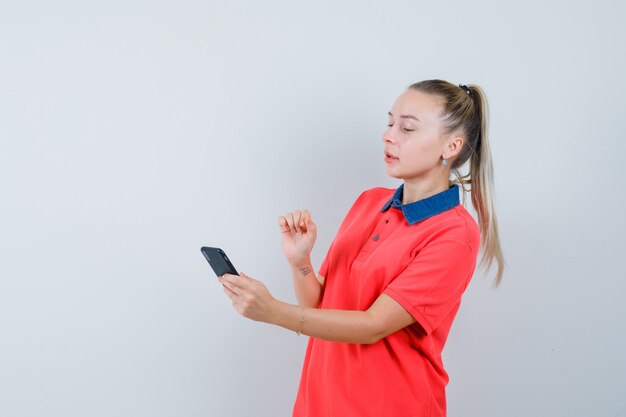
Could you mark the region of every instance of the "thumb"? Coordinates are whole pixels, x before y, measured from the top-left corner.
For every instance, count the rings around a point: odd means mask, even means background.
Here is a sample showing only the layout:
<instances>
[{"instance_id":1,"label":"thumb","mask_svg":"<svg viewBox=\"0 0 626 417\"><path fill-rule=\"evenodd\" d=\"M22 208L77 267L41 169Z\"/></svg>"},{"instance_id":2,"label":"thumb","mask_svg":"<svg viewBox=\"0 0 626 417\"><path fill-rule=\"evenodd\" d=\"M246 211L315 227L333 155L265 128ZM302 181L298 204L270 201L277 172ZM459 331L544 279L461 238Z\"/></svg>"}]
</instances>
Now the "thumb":
<instances>
[{"instance_id":1,"label":"thumb","mask_svg":"<svg viewBox=\"0 0 626 417\"><path fill-rule=\"evenodd\" d=\"M241 273L242 277L243 275L247 281L254 286L261 287L265 287L265 284L261 281L255 279L243 273Z\"/></svg>"},{"instance_id":2,"label":"thumb","mask_svg":"<svg viewBox=\"0 0 626 417\"><path fill-rule=\"evenodd\" d=\"M240 272L240 277L242 277L252 282L258 282L258 281L249 276L243 272Z\"/></svg>"},{"instance_id":3,"label":"thumb","mask_svg":"<svg viewBox=\"0 0 626 417\"><path fill-rule=\"evenodd\" d=\"M240 271L239 275L242 286L247 285L249 285L251 282L252 284L254 280L243 272Z\"/></svg>"}]
</instances>

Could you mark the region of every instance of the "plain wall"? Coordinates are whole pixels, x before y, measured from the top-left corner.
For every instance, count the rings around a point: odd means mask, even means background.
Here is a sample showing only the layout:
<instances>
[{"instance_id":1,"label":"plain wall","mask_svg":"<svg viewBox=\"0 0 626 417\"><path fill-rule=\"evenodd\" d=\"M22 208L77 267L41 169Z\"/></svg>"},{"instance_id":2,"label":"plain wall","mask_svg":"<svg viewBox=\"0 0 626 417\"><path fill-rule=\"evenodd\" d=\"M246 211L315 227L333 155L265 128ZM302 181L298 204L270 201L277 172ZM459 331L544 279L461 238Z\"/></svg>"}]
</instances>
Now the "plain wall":
<instances>
[{"instance_id":1,"label":"plain wall","mask_svg":"<svg viewBox=\"0 0 626 417\"><path fill-rule=\"evenodd\" d=\"M307 338L281 328L249 321L236 314L199 251L200 245L222 246L240 270L266 283L275 297L295 303L287 265L282 256L276 217L294 209L309 208L320 230L312 258L317 269L347 210L361 191L375 186L398 187L399 181L385 175L381 138L393 100L412 82L433 77L484 87L491 109L490 139L494 165L496 211L507 267L501 288L490 288L495 271L477 271L465 295L443 355L451 379L447 388L449 416L479 417L576 416L626 416L624 347L626 343L624 251L625 218L622 162L624 149L626 3L619 1L388 1L384 2L196 1L0 1L0 415L4 417L57 416L290 416L298 384Z\"/></svg>"}]
</instances>

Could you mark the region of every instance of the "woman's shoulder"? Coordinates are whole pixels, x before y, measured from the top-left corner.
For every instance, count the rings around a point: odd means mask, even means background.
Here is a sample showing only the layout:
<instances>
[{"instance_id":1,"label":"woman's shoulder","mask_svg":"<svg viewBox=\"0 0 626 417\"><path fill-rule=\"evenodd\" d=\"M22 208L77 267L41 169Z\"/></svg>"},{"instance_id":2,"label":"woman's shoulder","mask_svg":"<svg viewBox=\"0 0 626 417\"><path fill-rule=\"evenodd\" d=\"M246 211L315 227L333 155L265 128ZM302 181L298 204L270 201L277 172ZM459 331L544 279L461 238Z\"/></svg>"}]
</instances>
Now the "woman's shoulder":
<instances>
[{"instance_id":1,"label":"woman's shoulder","mask_svg":"<svg viewBox=\"0 0 626 417\"><path fill-rule=\"evenodd\" d=\"M457 239L464 242L475 251L477 251L480 244L480 229L478 224L472 215L463 204L459 203L449 211L450 216L447 220L448 236L453 236Z\"/></svg>"},{"instance_id":2,"label":"woman's shoulder","mask_svg":"<svg viewBox=\"0 0 626 417\"><path fill-rule=\"evenodd\" d=\"M365 190L361 192L356 201L362 200L367 201L377 201L382 199L385 202L389 200L393 195L396 190L392 188L378 187L373 187Z\"/></svg>"},{"instance_id":3,"label":"woman's shoulder","mask_svg":"<svg viewBox=\"0 0 626 417\"><path fill-rule=\"evenodd\" d=\"M361 208L368 208L375 206L380 206L381 209L387 201L388 202L392 197L395 189L380 187L373 187L365 190L361 192L354 201L352 205L352 209Z\"/></svg>"},{"instance_id":4,"label":"woman's shoulder","mask_svg":"<svg viewBox=\"0 0 626 417\"><path fill-rule=\"evenodd\" d=\"M366 212L371 213L373 208L382 209L386 202L390 200L395 190L382 187L373 187L360 192L360 193L353 202L348 212L346 217L354 216Z\"/></svg>"}]
</instances>

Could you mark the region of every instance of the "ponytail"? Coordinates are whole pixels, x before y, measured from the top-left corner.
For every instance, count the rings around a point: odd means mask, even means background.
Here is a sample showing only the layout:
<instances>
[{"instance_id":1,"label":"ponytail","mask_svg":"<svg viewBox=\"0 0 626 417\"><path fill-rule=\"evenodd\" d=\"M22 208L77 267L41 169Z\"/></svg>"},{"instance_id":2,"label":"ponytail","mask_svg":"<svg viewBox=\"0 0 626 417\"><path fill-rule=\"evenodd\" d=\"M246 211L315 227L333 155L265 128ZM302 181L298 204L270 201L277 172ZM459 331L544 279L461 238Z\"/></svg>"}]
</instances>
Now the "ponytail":
<instances>
[{"instance_id":1,"label":"ponytail","mask_svg":"<svg viewBox=\"0 0 626 417\"><path fill-rule=\"evenodd\" d=\"M486 270L490 268L494 259L499 263L493 286L498 287L501 282L505 263L500 243L494 201L493 166L488 137L488 108L485 94L481 87L474 85L470 85L470 96L473 100L479 122L479 129L475 152L470 159L470 175L472 204L478 216L481 235L481 247L483 255L480 264Z\"/></svg>"},{"instance_id":2,"label":"ponytail","mask_svg":"<svg viewBox=\"0 0 626 417\"><path fill-rule=\"evenodd\" d=\"M463 202L465 206L465 192L470 192L472 204L477 214L481 240L480 248L483 253L479 265L488 271L495 259L499 263L493 286L497 288L502 280L505 262L501 248L494 202L493 166L488 138L488 107L485 93L482 88L475 84L457 86L446 81L440 80L427 80L412 84L409 88L431 94L438 95L444 99L444 129L446 134L458 131L463 133L466 139L460 152L452 162L450 170L458 178L450 183L460 185L463 190ZM465 175L460 174L460 169L469 159L469 173Z\"/></svg>"}]
</instances>

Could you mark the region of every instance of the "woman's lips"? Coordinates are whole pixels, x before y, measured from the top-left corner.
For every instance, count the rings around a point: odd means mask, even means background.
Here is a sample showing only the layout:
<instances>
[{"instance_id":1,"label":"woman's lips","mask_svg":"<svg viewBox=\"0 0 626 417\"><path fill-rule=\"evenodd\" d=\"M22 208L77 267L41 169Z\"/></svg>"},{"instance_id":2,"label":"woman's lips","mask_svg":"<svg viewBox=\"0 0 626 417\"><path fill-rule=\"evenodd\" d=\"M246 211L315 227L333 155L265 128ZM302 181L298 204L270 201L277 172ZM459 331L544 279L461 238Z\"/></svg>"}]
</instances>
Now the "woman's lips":
<instances>
[{"instance_id":1,"label":"woman's lips","mask_svg":"<svg viewBox=\"0 0 626 417\"><path fill-rule=\"evenodd\" d=\"M384 159L386 163L391 163L398 160L399 159L395 156L387 152L385 152L385 157Z\"/></svg>"}]
</instances>

